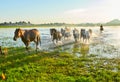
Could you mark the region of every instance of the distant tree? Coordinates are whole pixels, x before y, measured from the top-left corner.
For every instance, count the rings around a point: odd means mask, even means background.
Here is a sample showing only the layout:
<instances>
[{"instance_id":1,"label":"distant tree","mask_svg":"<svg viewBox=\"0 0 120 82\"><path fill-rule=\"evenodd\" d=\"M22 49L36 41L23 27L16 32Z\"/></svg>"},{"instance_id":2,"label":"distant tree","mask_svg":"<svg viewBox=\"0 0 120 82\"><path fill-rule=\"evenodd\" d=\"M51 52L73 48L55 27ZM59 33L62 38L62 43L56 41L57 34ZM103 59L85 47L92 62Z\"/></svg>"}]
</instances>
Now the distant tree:
<instances>
[{"instance_id":1,"label":"distant tree","mask_svg":"<svg viewBox=\"0 0 120 82\"><path fill-rule=\"evenodd\" d=\"M9 24L12 24L12 22L9 22Z\"/></svg>"},{"instance_id":2,"label":"distant tree","mask_svg":"<svg viewBox=\"0 0 120 82\"><path fill-rule=\"evenodd\" d=\"M15 24L18 24L18 22L15 22Z\"/></svg>"},{"instance_id":3,"label":"distant tree","mask_svg":"<svg viewBox=\"0 0 120 82\"><path fill-rule=\"evenodd\" d=\"M28 23L29 24L31 24L29 20Z\"/></svg>"},{"instance_id":4,"label":"distant tree","mask_svg":"<svg viewBox=\"0 0 120 82\"><path fill-rule=\"evenodd\" d=\"M8 22L4 22L4 25L8 24L6 23Z\"/></svg>"},{"instance_id":5,"label":"distant tree","mask_svg":"<svg viewBox=\"0 0 120 82\"><path fill-rule=\"evenodd\" d=\"M22 21L22 24L28 24L24 21Z\"/></svg>"}]
</instances>

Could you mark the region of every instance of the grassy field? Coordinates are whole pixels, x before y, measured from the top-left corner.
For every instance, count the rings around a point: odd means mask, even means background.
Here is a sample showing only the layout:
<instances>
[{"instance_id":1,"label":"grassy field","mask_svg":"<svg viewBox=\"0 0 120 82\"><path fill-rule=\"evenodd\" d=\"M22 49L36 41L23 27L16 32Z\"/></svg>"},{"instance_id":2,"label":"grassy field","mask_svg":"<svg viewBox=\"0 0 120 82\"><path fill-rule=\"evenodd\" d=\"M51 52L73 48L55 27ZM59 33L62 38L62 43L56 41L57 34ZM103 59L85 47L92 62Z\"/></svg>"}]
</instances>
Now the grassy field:
<instances>
[{"instance_id":1,"label":"grassy field","mask_svg":"<svg viewBox=\"0 0 120 82\"><path fill-rule=\"evenodd\" d=\"M120 59L112 59L102 58L98 58L94 55L93 54L89 55L85 54L80 57L75 56L74 54L70 54L66 52L60 52L60 49L56 49L56 50L52 52L42 51L37 52L37 53L33 50L29 53L25 52L25 49L23 48L8 48L8 54L6 55L0 55L0 82L120 82ZM4 75L4 78L1 76Z\"/></svg>"}]
</instances>

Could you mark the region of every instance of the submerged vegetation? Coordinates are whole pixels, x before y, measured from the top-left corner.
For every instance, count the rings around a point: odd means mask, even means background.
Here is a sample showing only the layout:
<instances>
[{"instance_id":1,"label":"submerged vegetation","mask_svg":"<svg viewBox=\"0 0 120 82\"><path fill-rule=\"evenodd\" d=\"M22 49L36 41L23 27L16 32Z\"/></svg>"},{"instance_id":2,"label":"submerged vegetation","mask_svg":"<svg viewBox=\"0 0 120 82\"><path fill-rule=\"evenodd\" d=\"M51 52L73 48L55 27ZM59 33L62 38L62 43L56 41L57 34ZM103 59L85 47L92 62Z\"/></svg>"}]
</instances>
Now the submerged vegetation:
<instances>
[{"instance_id":1,"label":"submerged vegetation","mask_svg":"<svg viewBox=\"0 0 120 82\"><path fill-rule=\"evenodd\" d=\"M0 81L3 82L119 82L120 80L120 59L116 59L100 58L96 57L94 54L86 55L88 54L83 54L83 56L78 57L73 53L74 54L70 54L64 51L65 52L61 52L60 49L55 50L50 52L46 51L40 51L36 53L35 52L34 50L30 51L30 53L25 52L25 49L21 47L22 48L17 48L17 47L15 48L8 48L8 53L6 56L2 55L0 55ZM3 78L4 75L4 80Z\"/></svg>"}]
</instances>

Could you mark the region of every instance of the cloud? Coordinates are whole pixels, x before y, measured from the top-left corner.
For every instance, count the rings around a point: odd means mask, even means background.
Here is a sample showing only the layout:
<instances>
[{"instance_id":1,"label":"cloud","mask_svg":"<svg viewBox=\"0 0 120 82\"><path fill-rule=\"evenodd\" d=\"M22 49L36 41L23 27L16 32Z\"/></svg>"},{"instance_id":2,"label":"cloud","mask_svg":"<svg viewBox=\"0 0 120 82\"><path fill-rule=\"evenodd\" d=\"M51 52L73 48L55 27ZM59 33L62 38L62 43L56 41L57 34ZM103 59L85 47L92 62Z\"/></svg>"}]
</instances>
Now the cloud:
<instances>
[{"instance_id":1,"label":"cloud","mask_svg":"<svg viewBox=\"0 0 120 82\"><path fill-rule=\"evenodd\" d=\"M49 22L58 22L73 23L84 23L88 22L97 23L107 22L114 19L120 19L120 9L119 11L120 5L119 6L120 0L102 0L100 5L98 2L97 2L84 8L79 8L67 10L58 14L58 15L53 16L46 18L48 17L43 18L42 21L47 22L48 22L49 19Z\"/></svg>"},{"instance_id":2,"label":"cloud","mask_svg":"<svg viewBox=\"0 0 120 82\"><path fill-rule=\"evenodd\" d=\"M86 11L86 9L72 9L74 10L70 10L63 12L66 14L72 14L81 13Z\"/></svg>"},{"instance_id":3,"label":"cloud","mask_svg":"<svg viewBox=\"0 0 120 82\"><path fill-rule=\"evenodd\" d=\"M79 17L80 15L86 11L86 9L73 9L71 10L66 11L62 14L66 17L70 17L68 18L75 17Z\"/></svg>"},{"instance_id":4,"label":"cloud","mask_svg":"<svg viewBox=\"0 0 120 82\"><path fill-rule=\"evenodd\" d=\"M119 11L120 5L119 6L120 0L107 0L105 1L100 5L97 5L93 6L93 5L88 7L88 8L73 9L71 10L65 11L63 14L64 17L62 18L70 19L66 22L74 22L78 23L85 22L97 22L95 23L100 22L107 22L114 19L120 19L120 9Z\"/></svg>"}]
</instances>

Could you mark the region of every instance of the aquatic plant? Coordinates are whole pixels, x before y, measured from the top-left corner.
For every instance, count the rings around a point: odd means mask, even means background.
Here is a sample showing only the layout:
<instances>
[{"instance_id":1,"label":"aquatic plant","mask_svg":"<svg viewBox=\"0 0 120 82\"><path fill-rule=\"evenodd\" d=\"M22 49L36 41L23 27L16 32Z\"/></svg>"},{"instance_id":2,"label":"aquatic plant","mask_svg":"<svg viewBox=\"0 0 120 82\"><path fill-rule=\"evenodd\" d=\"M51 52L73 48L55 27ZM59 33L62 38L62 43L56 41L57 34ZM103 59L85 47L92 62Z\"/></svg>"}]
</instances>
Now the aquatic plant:
<instances>
[{"instance_id":1,"label":"aquatic plant","mask_svg":"<svg viewBox=\"0 0 120 82\"><path fill-rule=\"evenodd\" d=\"M120 60L118 59L99 58L95 56L92 54L90 55L86 54L86 56L76 57L76 55L68 53L69 52L59 52L59 49L54 51L49 52L47 51L41 51L37 53L36 54L34 50L27 54L24 49L24 48L21 47L17 48L11 47L13 48L8 48L8 52L7 57L0 56L0 74L1 76L3 72L6 78L4 81L0 76L0 82L47 82L45 81L52 82L119 82L120 80L120 68L119 63L120 65Z\"/></svg>"}]
</instances>

